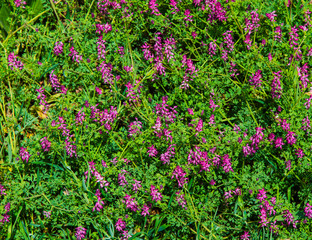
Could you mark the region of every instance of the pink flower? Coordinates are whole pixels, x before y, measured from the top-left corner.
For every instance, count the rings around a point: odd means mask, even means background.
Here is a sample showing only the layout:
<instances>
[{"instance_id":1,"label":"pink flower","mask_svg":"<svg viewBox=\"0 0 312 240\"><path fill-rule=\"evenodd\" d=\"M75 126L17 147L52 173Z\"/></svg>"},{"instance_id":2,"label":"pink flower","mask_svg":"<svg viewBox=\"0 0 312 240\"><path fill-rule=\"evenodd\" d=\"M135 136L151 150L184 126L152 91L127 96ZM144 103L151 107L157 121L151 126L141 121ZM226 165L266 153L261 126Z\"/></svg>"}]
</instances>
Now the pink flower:
<instances>
[{"instance_id":1,"label":"pink flower","mask_svg":"<svg viewBox=\"0 0 312 240\"><path fill-rule=\"evenodd\" d=\"M18 7L22 6L22 8L25 8L24 4L25 5L26 5L26 1L20 0L14 0L14 2L17 8Z\"/></svg>"},{"instance_id":2,"label":"pink flower","mask_svg":"<svg viewBox=\"0 0 312 240\"><path fill-rule=\"evenodd\" d=\"M278 148L282 149L282 146L286 144L283 143L283 141L282 137L277 137L275 141L275 147Z\"/></svg>"},{"instance_id":3,"label":"pink flower","mask_svg":"<svg viewBox=\"0 0 312 240\"><path fill-rule=\"evenodd\" d=\"M149 211L150 207L148 205L144 204L144 207L143 205L141 215L144 216L149 215Z\"/></svg>"},{"instance_id":4,"label":"pink flower","mask_svg":"<svg viewBox=\"0 0 312 240\"><path fill-rule=\"evenodd\" d=\"M28 162L28 161L31 155L30 156L29 152L25 151L28 149L26 148L21 147L20 149L20 153L19 153L22 160L25 161L25 159L27 164Z\"/></svg>"},{"instance_id":5,"label":"pink flower","mask_svg":"<svg viewBox=\"0 0 312 240\"><path fill-rule=\"evenodd\" d=\"M254 85L254 88L259 87L261 87L262 79L261 81L262 77L261 70L257 70L250 78L249 82L250 82L253 87Z\"/></svg>"},{"instance_id":6,"label":"pink flower","mask_svg":"<svg viewBox=\"0 0 312 240\"><path fill-rule=\"evenodd\" d=\"M116 226L116 230L120 232L121 231L126 228L126 222L125 222L121 220L123 219L119 218L115 225Z\"/></svg>"},{"instance_id":7,"label":"pink flower","mask_svg":"<svg viewBox=\"0 0 312 240\"><path fill-rule=\"evenodd\" d=\"M49 151L51 146L51 142L48 141L47 137L45 137L40 140L41 144L43 150L47 152Z\"/></svg>"},{"instance_id":8,"label":"pink flower","mask_svg":"<svg viewBox=\"0 0 312 240\"><path fill-rule=\"evenodd\" d=\"M156 189L157 188L153 185L152 184L150 189L151 191L152 200L158 202L156 201L161 201L163 197L162 196L160 192L157 192L160 190Z\"/></svg>"},{"instance_id":9,"label":"pink flower","mask_svg":"<svg viewBox=\"0 0 312 240\"><path fill-rule=\"evenodd\" d=\"M86 235L86 229L80 226L76 228L76 231L75 235L77 239L78 240L84 239Z\"/></svg>"},{"instance_id":10,"label":"pink flower","mask_svg":"<svg viewBox=\"0 0 312 240\"><path fill-rule=\"evenodd\" d=\"M148 153L150 157L155 157L158 153L157 149L153 146L155 145L150 146L152 147L146 147L149 149L147 153Z\"/></svg>"},{"instance_id":11,"label":"pink flower","mask_svg":"<svg viewBox=\"0 0 312 240\"><path fill-rule=\"evenodd\" d=\"M56 42L53 50L54 54L58 56L59 54L63 53L63 46L64 44L60 41L58 42Z\"/></svg>"},{"instance_id":12,"label":"pink flower","mask_svg":"<svg viewBox=\"0 0 312 240\"><path fill-rule=\"evenodd\" d=\"M184 197L186 195L182 194L181 195L181 191L177 191L179 192L176 192L177 197L176 198L176 202L177 200L178 204L182 206L182 209L183 207L186 211L187 210L187 206L186 208L187 203Z\"/></svg>"},{"instance_id":13,"label":"pink flower","mask_svg":"<svg viewBox=\"0 0 312 240\"><path fill-rule=\"evenodd\" d=\"M18 60L17 59L17 55L16 57L12 51L8 56L8 65L11 69L12 71L14 68L17 69L22 70L23 68L24 67L22 62Z\"/></svg>"}]
</instances>

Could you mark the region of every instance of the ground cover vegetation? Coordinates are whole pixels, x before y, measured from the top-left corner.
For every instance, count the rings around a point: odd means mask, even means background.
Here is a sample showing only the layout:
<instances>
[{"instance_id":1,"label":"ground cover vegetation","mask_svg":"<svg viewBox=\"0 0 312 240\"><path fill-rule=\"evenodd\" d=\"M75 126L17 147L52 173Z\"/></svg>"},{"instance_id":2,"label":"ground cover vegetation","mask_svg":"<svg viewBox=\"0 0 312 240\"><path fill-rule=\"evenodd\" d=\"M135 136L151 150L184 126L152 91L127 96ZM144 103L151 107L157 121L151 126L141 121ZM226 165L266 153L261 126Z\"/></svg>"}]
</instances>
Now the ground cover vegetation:
<instances>
[{"instance_id":1,"label":"ground cover vegetation","mask_svg":"<svg viewBox=\"0 0 312 240\"><path fill-rule=\"evenodd\" d=\"M6 239L246 239L311 239L312 220L311 149L311 106L312 95L311 72L312 40L311 1L209 0L147 0L5 0L0 2L0 164L0 237Z\"/></svg>"}]
</instances>

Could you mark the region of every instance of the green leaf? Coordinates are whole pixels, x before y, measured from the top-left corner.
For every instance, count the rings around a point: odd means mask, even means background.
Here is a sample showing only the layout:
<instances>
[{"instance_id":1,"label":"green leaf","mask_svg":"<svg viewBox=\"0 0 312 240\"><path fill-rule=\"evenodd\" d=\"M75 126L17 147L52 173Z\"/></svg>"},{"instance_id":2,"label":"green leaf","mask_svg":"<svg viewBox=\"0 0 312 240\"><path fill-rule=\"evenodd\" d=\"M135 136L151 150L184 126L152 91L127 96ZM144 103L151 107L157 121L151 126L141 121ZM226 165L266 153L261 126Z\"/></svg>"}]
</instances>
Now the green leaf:
<instances>
[{"instance_id":1,"label":"green leaf","mask_svg":"<svg viewBox=\"0 0 312 240\"><path fill-rule=\"evenodd\" d=\"M43 8L43 6L41 0L32 0L30 4L30 6L34 14L36 15L41 12L42 12Z\"/></svg>"},{"instance_id":2,"label":"green leaf","mask_svg":"<svg viewBox=\"0 0 312 240\"><path fill-rule=\"evenodd\" d=\"M2 30L7 34L9 33L10 29L10 25L8 21L7 22L8 17L9 19L10 11L7 5L3 5L1 9L0 10L0 26L1 30Z\"/></svg>"}]
</instances>

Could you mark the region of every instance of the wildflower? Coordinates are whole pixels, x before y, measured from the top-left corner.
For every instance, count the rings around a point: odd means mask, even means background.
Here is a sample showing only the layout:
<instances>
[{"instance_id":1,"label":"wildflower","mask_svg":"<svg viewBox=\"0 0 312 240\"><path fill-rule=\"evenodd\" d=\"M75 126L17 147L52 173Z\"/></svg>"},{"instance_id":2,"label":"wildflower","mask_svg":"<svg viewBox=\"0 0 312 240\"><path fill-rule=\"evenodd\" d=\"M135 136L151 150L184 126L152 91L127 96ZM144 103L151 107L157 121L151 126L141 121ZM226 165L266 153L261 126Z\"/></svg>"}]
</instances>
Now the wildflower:
<instances>
[{"instance_id":1,"label":"wildflower","mask_svg":"<svg viewBox=\"0 0 312 240\"><path fill-rule=\"evenodd\" d=\"M274 40L277 41L277 40L281 41L282 35L281 26L277 26L275 29L275 32L273 32L277 35L274 36Z\"/></svg>"},{"instance_id":2,"label":"wildflower","mask_svg":"<svg viewBox=\"0 0 312 240\"><path fill-rule=\"evenodd\" d=\"M286 140L288 144L292 145L296 143L295 132L288 131L288 132L286 136Z\"/></svg>"},{"instance_id":3,"label":"wildflower","mask_svg":"<svg viewBox=\"0 0 312 240\"><path fill-rule=\"evenodd\" d=\"M283 143L283 141L282 137L277 137L275 141L275 147L278 148L282 149L282 146L286 144Z\"/></svg>"},{"instance_id":4,"label":"wildflower","mask_svg":"<svg viewBox=\"0 0 312 240\"><path fill-rule=\"evenodd\" d=\"M289 210L285 210L284 213L285 215L282 216L286 219L285 220L289 226L292 222L294 228L296 228L296 224L298 221L299 220L295 221L294 222L294 218L293 216L290 212Z\"/></svg>"},{"instance_id":5,"label":"wildflower","mask_svg":"<svg viewBox=\"0 0 312 240\"><path fill-rule=\"evenodd\" d=\"M94 211L96 210L99 211L102 209L103 209L104 202L102 201L101 194L99 189L97 189L95 195L97 197L97 201L93 209L91 210Z\"/></svg>"},{"instance_id":6,"label":"wildflower","mask_svg":"<svg viewBox=\"0 0 312 240\"><path fill-rule=\"evenodd\" d=\"M250 236L248 231L244 231L244 234L240 236L240 239L243 240L249 240L249 238Z\"/></svg>"},{"instance_id":7,"label":"wildflower","mask_svg":"<svg viewBox=\"0 0 312 240\"><path fill-rule=\"evenodd\" d=\"M164 52L166 55L168 63L171 59L174 61L175 61L174 56L173 49L176 49L176 43L175 39L171 37L171 38L166 39L164 42L165 42L164 47Z\"/></svg>"},{"instance_id":8,"label":"wildflower","mask_svg":"<svg viewBox=\"0 0 312 240\"><path fill-rule=\"evenodd\" d=\"M211 57L215 55L216 55L217 46L215 42L211 42L209 43L208 52L209 56Z\"/></svg>"},{"instance_id":9,"label":"wildflower","mask_svg":"<svg viewBox=\"0 0 312 240\"><path fill-rule=\"evenodd\" d=\"M85 113L81 111L84 109L82 108L77 114L75 117L75 120L76 124L82 124L85 120Z\"/></svg>"},{"instance_id":10,"label":"wildflower","mask_svg":"<svg viewBox=\"0 0 312 240\"><path fill-rule=\"evenodd\" d=\"M216 115L212 114L209 119L209 120L208 124L211 125L215 124L215 116Z\"/></svg>"},{"instance_id":11,"label":"wildflower","mask_svg":"<svg viewBox=\"0 0 312 240\"><path fill-rule=\"evenodd\" d=\"M232 35L231 36L232 31L227 31L221 35L225 36L224 37L223 39L224 41L220 46L222 50L222 54L221 58L225 61L229 60L228 59L228 53L232 52L234 49L234 43Z\"/></svg>"},{"instance_id":12,"label":"wildflower","mask_svg":"<svg viewBox=\"0 0 312 240\"><path fill-rule=\"evenodd\" d=\"M231 198L232 198L232 194L231 196L232 190L228 190L230 191L224 193L225 200Z\"/></svg>"},{"instance_id":13,"label":"wildflower","mask_svg":"<svg viewBox=\"0 0 312 240\"><path fill-rule=\"evenodd\" d=\"M134 137L141 133L141 131L140 131L142 127L142 122L138 121L133 121L135 122L131 122L128 127L129 127L129 135L130 137Z\"/></svg>"},{"instance_id":14,"label":"wildflower","mask_svg":"<svg viewBox=\"0 0 312 240\"><path fill-rule=\"evenodd\" d=\"M6 190L3 185L0 184L0 195L7 195L5 192Z\"/></svg>"},{"instance_id":15,"label":"wildflower","mask_svg":"<svg viewBox=\"0 0 312 240\"><path fill-rule=\"evenodd\" d=\"M35 90L40 94L37 97L37 99L40 99L40 103L38 104L43 105L43 111L46 112L48 110L49 106L46 100L46 97L44 93L45 89L44 89L41 87L38 89Z\"/></svg>"},{"instance_id":16,"label":"wildflower","mask_svg":"<svg viewBox=\"0 0 312 240\"><path fill-rule=\"evenodd\" d=\"M187 209L186 205L187 203L184 197L186 195L182 194L181 195L181 191L177 191L179 192L176 192L177 197L176 198L176 202L177 200L178 204L182 206L182 209L183 207L186 211Z\"/></svg>"},{"instance_id":17,"label":"wildflower","mask_svg":"<svg viewBox=\"0 0 312 240\"><path fill-rule=\"evenodd\" d=\"M178 186L181 187L183 187L187 182L188 178L185 178L186 174L180 166L177 166L173 172L172 175L171 179L176 178L178 182Z\"/></svg>"},{"instance_id":18,"label":"wildflower","mask_svg":"<svg viewBox=\"0 0 312 240\"><path fill-rule=\"evenodd\" d=\"M210 186L211 184L212 186L216 184L214 183L216 183L214 179L213 178L210 182Z\"/></svg>"},{"instance_id":19,"label":"wildflower","mask_svg":"<svg viewBox=\"0 0 312 240\"><path fill-rule=\"evenodd\" d=\"M289 161L285 161L286 165L286 170L287 168L290 172L291 168L291 160L287 160Z\"/></svg>"},{"instance_id":20,"label":"wildflower","mask_svg":"<svg viewBox=\"0 0 312 240\"><path fill-rule=\"evenodd\" d=\"M312 218L312 204L311 206L308 202L306 205L307 205L304 210L305 216L309 218Z\"/></svg>"},{"instance_id":21,"label":"wildflower","mask_svg":"<svg viewBox=\"0 0 312 240\"><path fill-rule=\"evenodd\" d=\"M305 155L302 149L297 149L296 152L296 156L297 154L298 158L303 158L304 154Z\"/></svg>"},{"instance_id":22,"label":"wildflower","mask_svg":"<svg viewBox=\"0 0 312 240\"><path fill-rule=\"evenodd\" d=\"M10 215L8 214L10 210L11 205L12 204L8 203L4 206L5 213L2 215L3 217L0 221L1 222L3 223L8 222L9 224L10 220Z\"/></svg>"},{"instance_id":23,"label":"wildflower","mask_svg":"<svg viewBox=\"0 0 312 240\"><path fill-rule=\"evenodd\" d=\"M151 15L152 14L157 16L161 15L161 14L158 9L157 6L158 8L158 3L157 5L156 0L150 0L149 3L149 7L152 11Z\"/></svg>"},{"instance_id":24,"label":"wildflower","mask_svg":"<svg viewBox=\"0 0 312 240\"><path fill-rule=\"evenodd\" d=\"M144 216L149 215L149 211L150 207L148 205L144 204L142 208L142 210L141 215Z\"/></svg>"},{"instance_id":25,"label":"wildflower","mask_svg":"<svg viewBox=\"0 0 312 240\"><path fill-rule=\"evenodd\" d=\"M261 70L257 70L254 74L251 75L253 76L251 76L249 81L254 88L259 87L261 87L262 79L261 81L262 77L261 72L262 72Z\"/></svg>"},{"instance_id":26,"label":"wildflower","mask_svg":"<svg viewBox=\"0 0 312 240\"><path fill-rule=\"evenodd\" d=\"M174 157L175 153L175 147L174 149L175 144L172 145L170 144L165 153L161 154L160 159L163 163L164 164L168 163L167 164L171 163L170 162L170 159Z\"/></svg>"},{"instance_id":27,"label":"wildflower","mask_svg":"<svg viewBox=\"0 0 312 240\"><path fill-rule=\"evenodd\" d=\"M21 147L20 149L20 153L19 154L23 161L26 160L26 163L28 163L28 161L31 155L30 156L29 152L25 151L28 149L26 148Z\"/></svg>"},{"instance_id":28,"label":"wildflower","mask_svg":"<svg viewBox=\"0 0 312 240\"><path fill-rule=\"evenodd\" d=\"M235 72L239 71L233 67L237 66L236 65L235 63L231 61L230 64L229 74L230 73L231 73L231 77L234 77L239 75L240 74Z\"/></svg>"},{"instance_id":29,"label":"wildflower","mask_svg":"<svg viewBox=\"0 0 312 240\"><path fill-rule=\"evenodd\" d=\"M51 216L51 211L43 211L43 213L46 218L50 218Z\"/></svg>"},{"instance_id":30,"label":"wildflower","mask_svg":"<svg viewBox=\"0 0 312 240\"><path fill-rule=\"evenodd\" d=\"M20 0L14 0L14 5L15 3L16 7L18 7L22 6L22 8L25 8L24 4L25 5L26 5L26 1Z\"/></svg>"},{"instance_id":31,"label":"wildflower","mask_svg":"<svg viewBox=\"0 0 312 240\"><path fill-rule=\"evenodd\" d=\"M259 18L259 14L257 13L258 9L255 9L257 10L251 12L250 15L250 19L246 18L245 21L246 26L244 30L250 33L254 30L257 31L260 26L260 24L258 23L260 19Z\"/></svg>"},{"instance_id":32,"label":"wildflower","mask_svg":"<svg viewBox=\"0 0 312 240\"><path fill-rule=\"evenodd\" d=\"M132 85L130 81L125 86L127 87L126 94L127 92L127 97L130 103L132 100L133 102L137 102L140 98L140 95L138 95L142 92L140 90L143 86L138 85L140 84L140 80L136 80L136 81L135 85Z\"/></svg>"},{"instance_id":33,"label":"wildflower","mask_svg":"<svg viewBox=\"0 0 312 240\"><path fill-rule=\"evenodd\" d=\"M21 70L23 69L23 63L21 61L17 60L17 55L16 57L12 51L8 56L8 65L11 69L11 70L15 69L13 68Z\"/></svg>"},{"instance_id":34,"label":"wildflower","mask_svg":"<svg viewBox=\"0 0 312 240\"><path fill-rule=\"evenodd\" d=\"M80 63L81 60L82 62L82 56L78 54L79 53L75 50L73 46L70 48L70 52L72 52L68 55L72 57L72 61L77 61L75 62Z\"/></svg>"},{"instance_id":35,"label":"wildflower","mask_svg":"<svg viewBox=\"0 0 312 240\"><path fill-rule=\"evenodd\" d=\"M160 192L157 192L160 190L156 189L157 188L153 185L152 184L150 189L151 191L152 200L158 202L156 201L160 201L162 200L162 196Z\"/></svg>"},{"instance_id":36,"label":"wildflower","mask_svg":"<svg viewBox=\"0 0 312 240\"><path fill-rule=\"evenodd\" d=\"M155 145L150 146L152 147L146 147L149 149L147 153L148 153L150 157L155 157L158 153L157 149L153 146Z\"/></svg>"},{"instance_id":37,"label":"wildflower","mask_svg":"<svg viewBox=\"0 0 312 240\"><path fill-rule=\"evenodd\" d=\"M210 10L207 21L208 21L211 23L214 21L218 20L222 22L227 20L228 17L226 15L227 12L226 11L223 7L219 1L215 0L207 0L206 3ZM204 10L204 6L203 5L202 10Z\"/></svg>"},{"instance_id":38,"label":"wildflower","mask_svg":"<svg viewBox=\"0 0 312 240\"><path fill-rule=\"evenodd\" d=\"M138 210L137 201L136 203L135 198L131 198L131 195L129 195L125 194L127 195L123 198L126 200L121 201L126 204L126 208L128 209L128 208L132 211L136 212Z\"/></svg>"},{"instance_id":39,"label":"wildflower","mask_svg":"<svg viewBox=\"0 0 312 240\"><path fill-rule=\"evenodd\" d=\"M76 232L75 235L77 239L78 240L84 239L86 235L86 229L81 226L80 226L76 228Z\"/></svg>"},{"instance_id":40,"label":"wildflower","mask_svg":"<svg viewBox=\"0 0 312 240\"><path fill-rule=\"evenodd\" d=\"M57 41L59 42L56 42L53 50L54 54L58 56L58 55L63 53L63 45L64 45L61 41Z\"/></svg>"},{"instance_id":41,"label":"wildflower","mask_svg":"<svg viewBox=\"0 0 312 240\"><path fill-rule=\"evenodd\" d=\"M291 28L291 32L289 33L290 37L289 41L290 47L294 49L295 50L299 49L295 46L298 46L299 45L297 41L299 41L298 36L299 38L298 32L297 34L298 30L296 27L297 26L295 26Z\"/></svg>"},{"instance_id":42,"label":"wildflower","mask_svg":"<svg viewBox=\"0 0 312 240\"><path fill-rule=\"evenodd\" d=\"M119 185L122 186L128 185L128 183L125 177L125 175L126 171L124 170L122 170L122 172L118 174L118 177Z\"/></svg>"},{"instance_id":43,"label":"wildflower","mask_svg":"<svg viewBox=\"0 0 312 240\"><path fill-rule=\"evenodd\" d=\"M183 20L187 21L186 22L190 21L190 22L194 20L192 20L193 16L189 14L192 12L188 9L186 9L184 13L185 17L186 16Z\"/></svg>"},{"instance_id":44,"label":"wildflower","mask_svg":"<svg viewBox=\"0 0 312 240\"><path fill-rule=\"evenodd\" d=\"M309 77L308 70L308 66L306 62L301 68L299 67L297 67L298 77L299 75L300 84L299 82L300 89L304 89L308 87L309 80L308 77Z\"/></svg>"},{"instance_id":45,"label":"wildflower","mask_svg":"<svg viewBox=\"0 0 312 240\"><path fill-rule=\"evenodd\" d=\"M168 96L164 96L163 98L162 96L162 103L160 104L156 103L156 108L155 106L156 111L156 115L161 116L159 117L164 117L166 122L169 122L174 123L174 119L176 118L177 111L174 109L178 107L177 106L171 107L167 104L168 98Z\"/></svg>"},{"instance_id":46,"label":"wildflower","mask_svg":"<svg viewBox=\"0 0 312 240\"><path fill-rule=\"evenodd\" d=\"M51 146L51 142L46 138L48 137L45 137L40 140L41 144L43 150L47 152L49 151Z\"/></svg>"},{"instance_id":47,"label":"wildflower","mask_svg":"<svg viewBox=\"0 0 312 240\"><path fill-rule=\"evenodd\" d=\"M142 185L140 183L142 182L135 179L132 179L136 182L133 184L131 185L133 185L133 189L132 190L136 192L139 190L140 187L141 189Z\"/></svg>"},{"instance_id":48,"label":"wildflower","mask_svg":"<svg viewBox=\"0 0 312 240\"><path fill-rule=\"evenodd\" d=\"M272 22L273 22L277 21L274 19L277 15L274 13L277 11L272 11L274 12L268 13L266 14L267 18Z\"/></svg>"},{"instance_id":49,"label":"wildflower","mask_svg":"<svg viewBox=\"0 0 312 240\"><path fill-rule=\"evenodd\" d=\"M101 59L105 59L106 51L105 40L103 40L103 36L100 36L97 42L98 57L99 61Z\"/></svg>"},{"instance_id":50,"label":"wildflower","mask_svg":"<svg viewBox=\"0 0 312 240\"><path fill-rule=\"evenodd\" d=\"M277 71L279 72L273 72L274 76L274 78L271 85L272 88L271 89L272 98L274 99L275 98L279 99L281 96L281 90L282 92L281 84L280 80L282 76L280 75L281 71Z\"/></svg>"},{"instance_id":51,"label":"wildflower","mask_svg":"<svg viewBox=\"0 0 312 240\"><path fill-rule=\"evenodd\" d=\"M264 189L259 189L259 193L258 193L256 198L261 202L265 200L267 198L265 189L263 188Z\"/></svg>"},{"instance_id":52,"label":"wildflower","mask_svg":"<svg viewBox=\"0 0 312 240\"><path fill-rule=\"evenodd\" d=\"M76 147L77 149L76 145L73 144L76 142L71 142L69 137L66 137L65 142L65 147L67 155L70 155L68 156L73 157L75 155L77 158Z\"/></svg>"},{"instance_id":53,"label":"wildflower","mask_svg":"<svg viewBox=\"0 0 312 240\"><path fill-rule=\"evenodd\" d=\"M222 164L223 170L227 173L230 171L234 172L232 168L231 160L228 155L229 154L225 154L222 159L223 160Z\"/></svg>"}]
</instances>

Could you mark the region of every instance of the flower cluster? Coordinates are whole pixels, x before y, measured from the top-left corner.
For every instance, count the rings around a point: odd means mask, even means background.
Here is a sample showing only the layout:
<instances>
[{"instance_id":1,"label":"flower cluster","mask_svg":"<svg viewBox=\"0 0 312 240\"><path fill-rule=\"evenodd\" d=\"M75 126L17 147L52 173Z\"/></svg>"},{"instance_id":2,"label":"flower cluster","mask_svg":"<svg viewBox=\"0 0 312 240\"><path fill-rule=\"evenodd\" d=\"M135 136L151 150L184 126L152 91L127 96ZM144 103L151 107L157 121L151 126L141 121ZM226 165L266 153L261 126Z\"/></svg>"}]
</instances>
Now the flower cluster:
<instances>
[{"instance_id":1,"label":"flower cluster","mask_svg":"<svg viewBox=\"0 0 312 240\"><path fill-rule=\"evenodd\" d=\"M17 56L14 55L14 52L11 52L8 56L8 66L12 69L10 70L14 70L14 68L17 69L22 70L24 66L22 62L18 60L17 61Z\"/></svg>"}]
</instances>

